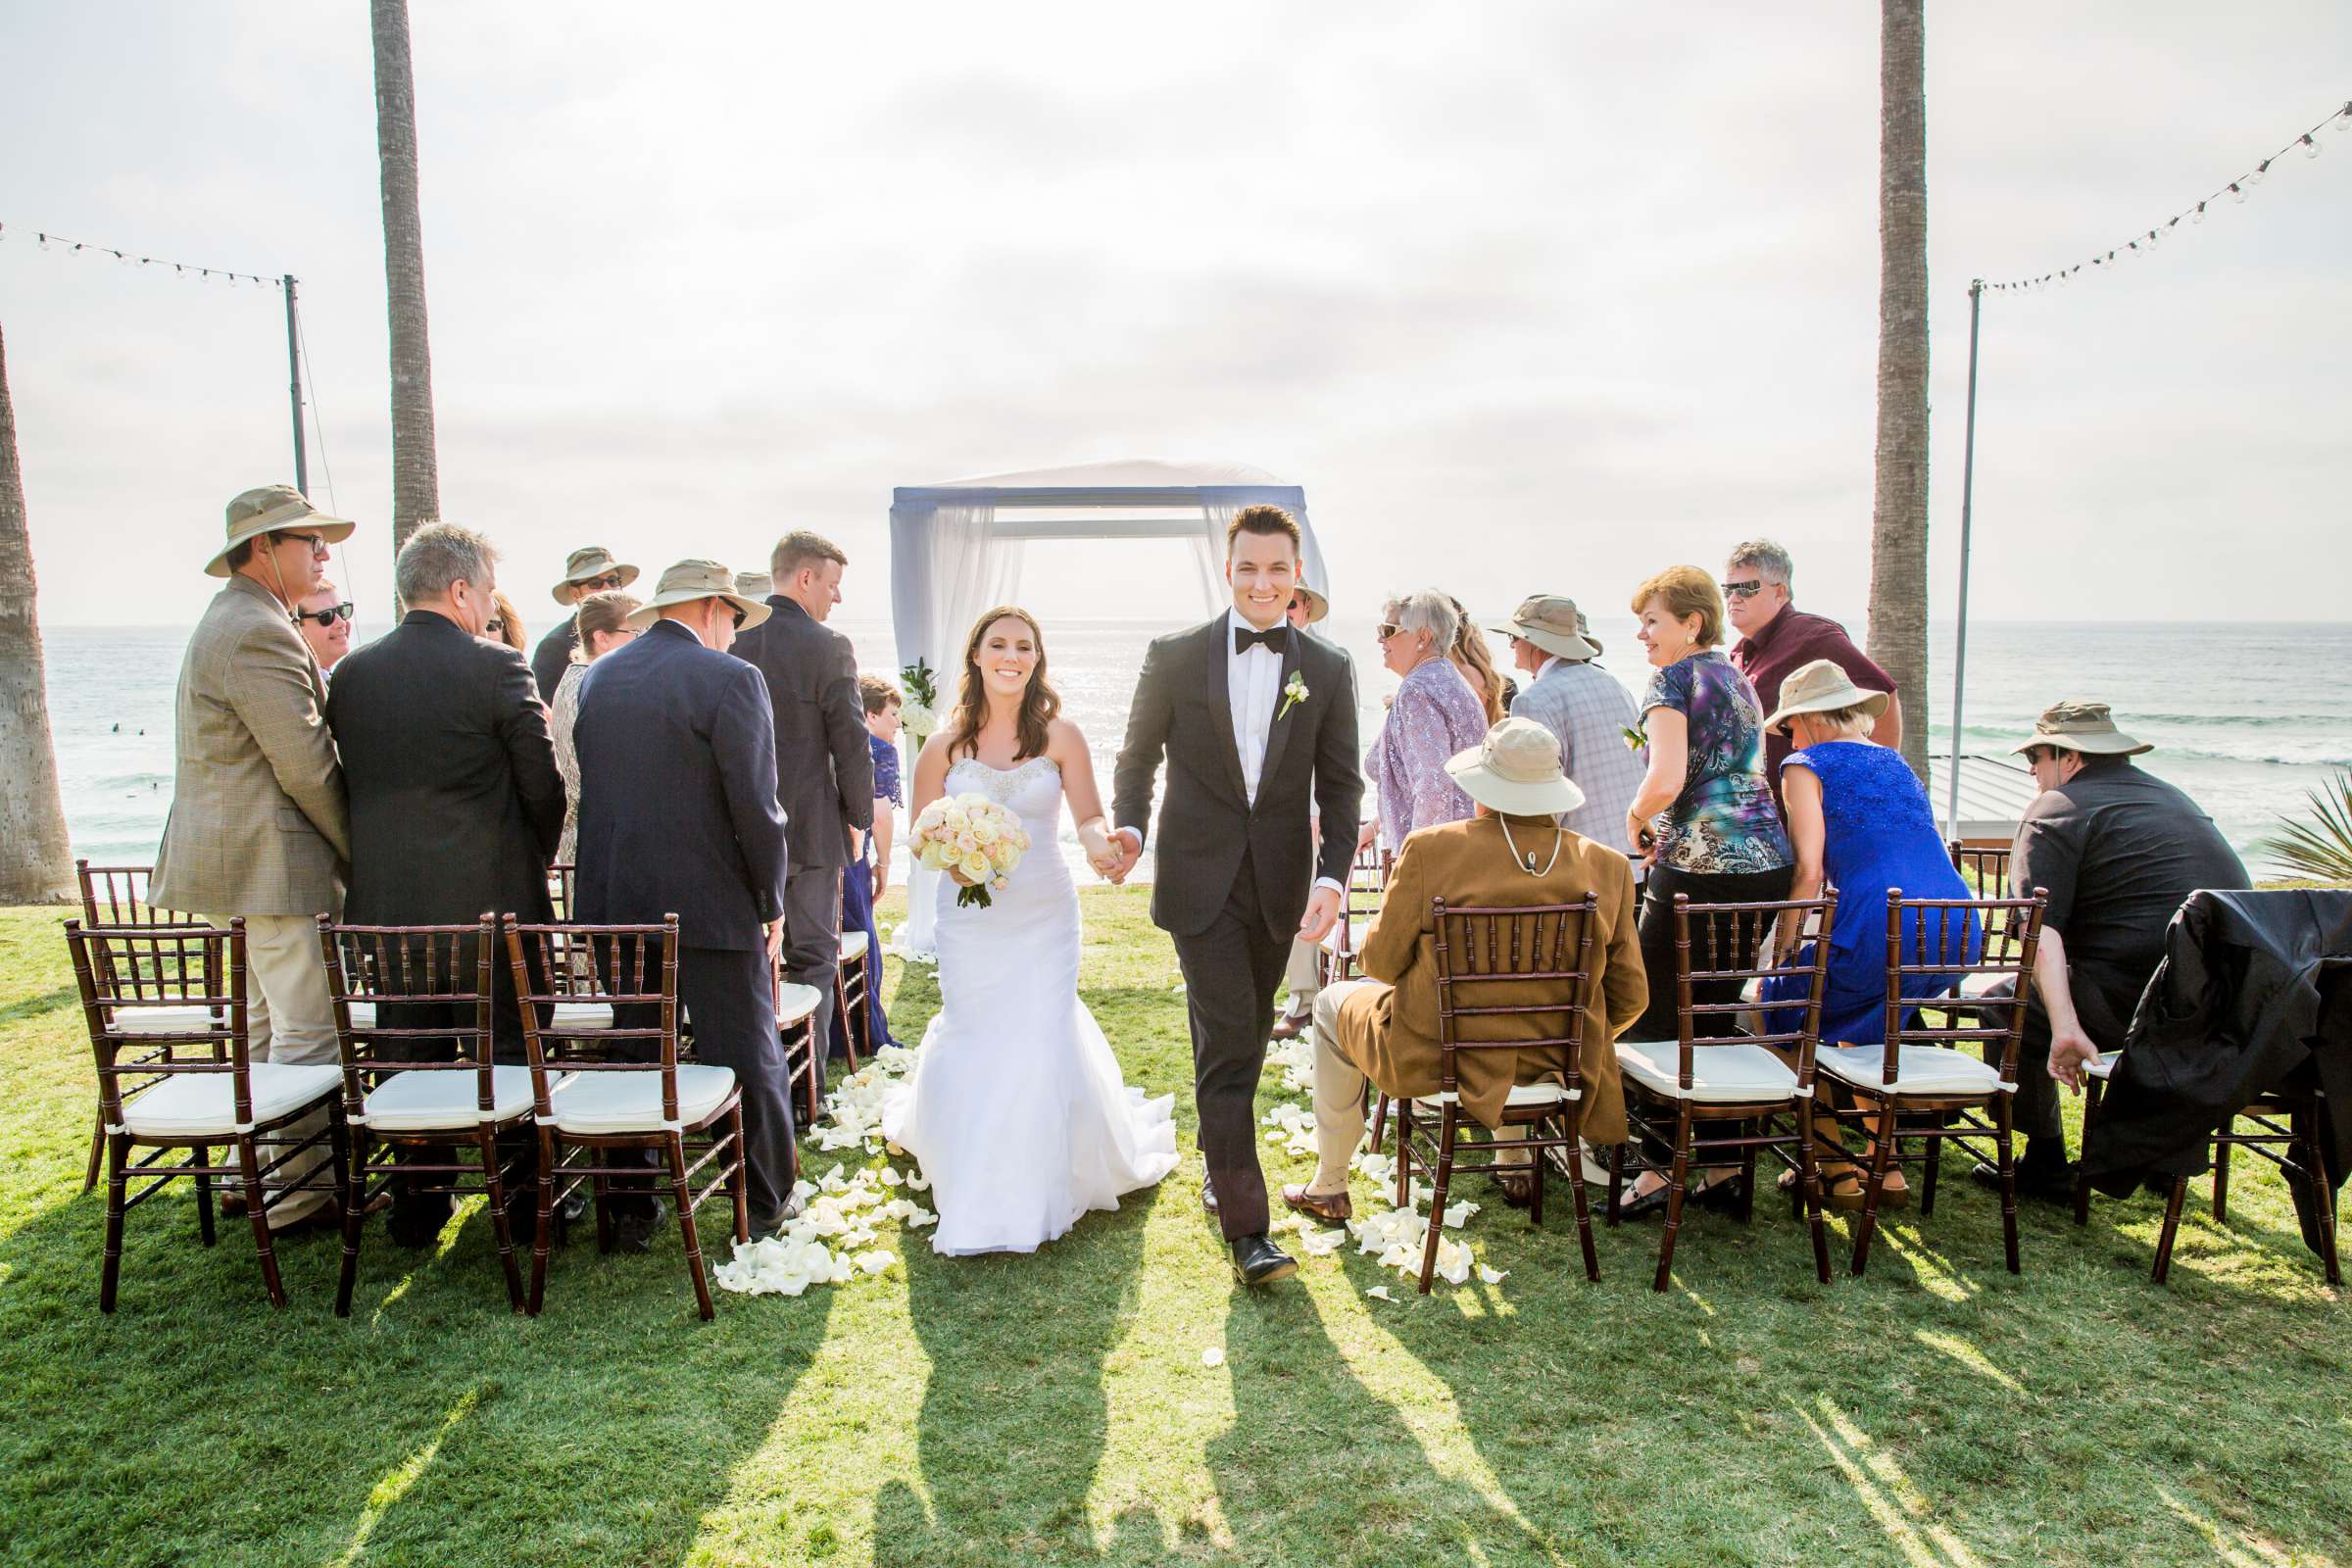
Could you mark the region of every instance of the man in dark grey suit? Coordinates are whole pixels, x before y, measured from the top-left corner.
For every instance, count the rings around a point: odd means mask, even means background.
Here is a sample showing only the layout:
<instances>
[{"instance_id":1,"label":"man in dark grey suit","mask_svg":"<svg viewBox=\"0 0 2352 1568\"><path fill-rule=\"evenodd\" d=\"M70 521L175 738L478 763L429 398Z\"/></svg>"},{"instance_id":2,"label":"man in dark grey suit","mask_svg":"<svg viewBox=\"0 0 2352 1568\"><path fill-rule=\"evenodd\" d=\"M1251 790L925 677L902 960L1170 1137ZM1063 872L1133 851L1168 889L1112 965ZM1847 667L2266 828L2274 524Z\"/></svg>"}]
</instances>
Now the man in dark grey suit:
<instances>
[{"instance_id":1,"label":"man in dark grey suit","mask_svg":"<svg viewBox=\"0 0 2352 1568\"><path fill-rule=\"evenodd\" d=\"M850 830L868 831L872 825L872 760L858 690L855 653L848 638L822 624L838 602L846 557L839 547L812 532L795 531L779 541L770 559L773 591L765 603L772 612L763 624L747 624L731 652L761 670L772 707L776 769L775 793L786 818L790 857L785 895L785 960L788 979L814 989L821 1000L814 1020L817 1040L830 1040L840 947L841 878L850 857Z\"/></svg>"},{"instance_id":2,"label":"man in dark grey suit","mask_svg":"<svg viewBox=\"0 0 2352 1568\"><path fill-rule=\"evenodd\" d=\"M726 654L737 630L759 624L770 612L735 593L732 571L717 562L689 559L665 569L655 596L629 617L643 634L592 663L582 681L574 737L581 782L577 831L576 903L583 923L659 923L670 912L679 916L678 1000L692 1019L696 1053L703 1061L732 1069L740 1089L754 1236L770 1234L787 1219L796 1169L788 1076L774 1017L774 964L783 930L785 822L776 798L776 763L768 693L760 672ZM633 1197L614 1203L618 1245L643 1251L660 1217L651 1198Z\"/></svg>"},{"instance_id":3,"label":"man in dark grey suit","mask_svg":"<svg viewBox=\"0 0 2352 1568\"><path fill-rule=\"evenodd\" d=\"M440 522L415 532L395 562L396 586L408 612L398 627L340 661L324 712L343 761L351 806L353 871L343 916L355 925L468 924L493 911L539 923L552 919L546 870L563 826L564 793L533 674L519 653L480 634L495 609L495 551L479 532ZM425 1246L438 1234L453 1207L449 1193L411 1193L405 1184L396 1198L390 1230L403 1245ZM523 1060L520 1017L505 963L493 963L495 1048L501 1061ZM437 1027L447 1020L420 1014L428 1004L412 1003L384 1022L406 1028ZM514 1193L514 1207L528 1209L529 1188Z\"/></svg>"},{"instance_id":4,"label":"man in dark grey suit","mask_svg":"<svg viewBox=\"0 0 2352 1568\"><path fill-rule=\"evenodd\" d=\"M1234 607L1202 626L1159 639L1149 650L1114 774L1114 820L1125 847L1113 879L1123 879L1141 855L1156 778L1164 758L1169 780L1156 824L1152 919L1173 937L1184 977L1195 1056L1199 1139L1208 1170L1202 1200L1216 1214L1240 1279L1255 1287L1296 1272L1296 1262L1270 1242L1268 1197L1258 1158L1254 1101L1273 1016L1273 1002L1292 941L1320 942L1337 917L1356 840L1362 790L1353 668L1346 653L1288 624L1285 614L1298 580L1301 530L1276 506L1252 506L1238 514L1228 528L1227 573ZM1320 813L1319 849L1310 823Z\"/></svg>"}]
</instances>

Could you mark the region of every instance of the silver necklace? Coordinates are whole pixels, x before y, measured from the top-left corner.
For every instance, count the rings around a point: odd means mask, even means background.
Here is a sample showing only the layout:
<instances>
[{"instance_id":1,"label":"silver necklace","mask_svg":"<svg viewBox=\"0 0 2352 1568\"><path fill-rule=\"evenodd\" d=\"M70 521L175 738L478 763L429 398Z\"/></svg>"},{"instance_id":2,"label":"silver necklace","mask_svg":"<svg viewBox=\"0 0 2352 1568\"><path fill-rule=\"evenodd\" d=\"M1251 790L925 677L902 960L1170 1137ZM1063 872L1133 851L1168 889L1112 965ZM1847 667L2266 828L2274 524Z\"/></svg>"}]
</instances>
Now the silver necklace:
<instances>
[{"instance_id":1,"label":"silver necklace","mask_svg":"<svg viewBox=\"0 0 2352 1568\"><path fill-rule=\"evenodd\" d=\"M1555 825L1555 839L1550 860L1540 870L1536 866L1535 857L1532 852L1522 853L1517 845L1509 827L1507 819L1497 815L1496 819L1501 828L1516 864L1528 874L1539 878L1548 875L1556 862L1564 843L1564 830Z\"/></svg>"}]
</instances>

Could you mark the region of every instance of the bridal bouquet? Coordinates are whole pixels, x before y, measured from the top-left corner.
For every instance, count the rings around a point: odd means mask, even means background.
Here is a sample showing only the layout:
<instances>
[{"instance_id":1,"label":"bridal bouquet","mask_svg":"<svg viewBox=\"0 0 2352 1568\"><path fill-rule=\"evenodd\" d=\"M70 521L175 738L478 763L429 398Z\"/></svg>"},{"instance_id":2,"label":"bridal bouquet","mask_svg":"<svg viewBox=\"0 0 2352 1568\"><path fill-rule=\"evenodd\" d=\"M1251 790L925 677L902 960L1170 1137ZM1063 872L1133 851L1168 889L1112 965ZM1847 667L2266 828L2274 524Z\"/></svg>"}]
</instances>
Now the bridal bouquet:
<instances>
[{"instance_id":1,"label":"bridal bouquet","mask_svg":"<svg viewBox=\"0 0 2352 1568\"><path fill-rule=\"evenodd\" d=\"M1032 842L1017 813L980 794L941 798L925 808L913 823L914 857L921 866L950 874L960 886L957 906L990 906L992 888L1001 892Z\"/></svg>"}]
</instances>

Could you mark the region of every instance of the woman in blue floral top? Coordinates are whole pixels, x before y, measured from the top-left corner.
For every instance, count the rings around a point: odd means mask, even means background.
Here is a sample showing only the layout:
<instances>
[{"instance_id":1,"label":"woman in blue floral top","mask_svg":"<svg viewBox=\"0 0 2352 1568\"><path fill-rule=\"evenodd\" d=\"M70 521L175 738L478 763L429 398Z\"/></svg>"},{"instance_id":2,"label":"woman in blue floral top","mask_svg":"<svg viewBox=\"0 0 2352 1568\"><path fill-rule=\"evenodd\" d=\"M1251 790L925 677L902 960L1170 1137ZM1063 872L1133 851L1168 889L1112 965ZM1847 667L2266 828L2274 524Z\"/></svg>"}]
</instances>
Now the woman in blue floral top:
<instances>
[{"instance_id":1,"label":"woman in blue floral top","mask_svg":"<svg viewBox=\"0 0 2352 1568\"><path fill-rule=\"evenodd\" d=\"M1673 566L1642 583L1631 605L1642 622L1638 635L1655 671L1640 704L1649 762L1628 815L1629 846L1649 860L1640 930L1651 1002L1629 1038L1673 1039L1676 1035L1673 899L1680 892L1695 903L1775 901L1786 898L1793 876L1793 856L1763 771L1763 712L1752 685L1718 648L1726 617L1714 579L1693 566ZM1735 1001L1738 985L1700 987L1695 1002ZM1728 1015L1708 1015L1701 1024L1720 1024L1706 1033L1729 1033ZM1694 962L1711 967L1744 966L1708 958L1694 952Z\"/></svg>"},{"instance_id":2,"label":"woman in blue floral top","mask_svg":"<svg viewBox=\"0 0 2352 1568\"><path fill-rule=\"evenodd\" d=\"M874 792L873 831L866 835L858 858L844 870L842 931L864 930L867 940L865 957L867 1040L873 1049L898 1043L891 1037L884 1004L882 952L874 910L875 903L887 885L896 810L904 802L897 741L903 698L895 686L879 677L861 676L858 684L873 764ZM846 1053L846 1021L837 1013L833 1020L832 1052L838 1055Z\"/></svg>"}]
</instances>

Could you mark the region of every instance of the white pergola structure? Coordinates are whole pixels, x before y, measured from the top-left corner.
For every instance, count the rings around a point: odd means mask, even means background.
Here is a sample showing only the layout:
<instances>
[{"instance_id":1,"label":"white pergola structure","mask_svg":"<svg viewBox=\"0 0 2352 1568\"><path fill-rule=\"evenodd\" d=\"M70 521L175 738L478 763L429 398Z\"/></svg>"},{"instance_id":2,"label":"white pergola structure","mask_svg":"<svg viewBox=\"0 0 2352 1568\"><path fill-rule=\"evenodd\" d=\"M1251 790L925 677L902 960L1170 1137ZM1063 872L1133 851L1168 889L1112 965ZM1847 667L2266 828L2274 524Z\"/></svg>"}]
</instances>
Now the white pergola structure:
<instances>
[{"instance_id":1,"label":"white pergola structure","mask_svg":"<svg viewBox=\"0 0 2352 1568\"><path fill-rule=\"evenodd\" d=\"M1229 600L1224 582L1225 529L1237 512L1261 502L1280 506L1300 523L1305 582L1329 595L1330 581L1300 487L1240 464L1128 460L968 478L894 490L891 513L894 632L898 656L904 665L921 660L939 674L941 704L951 703L963 644L974 619L992 607L1015 602L1028 543L1055 539L1176 539L1190 541L1205 614ZM932 903L937 874L916 870L909 888L909 916L893 949L909 956L928 957L934 951Z\"/></svg>"}]
</instances>

